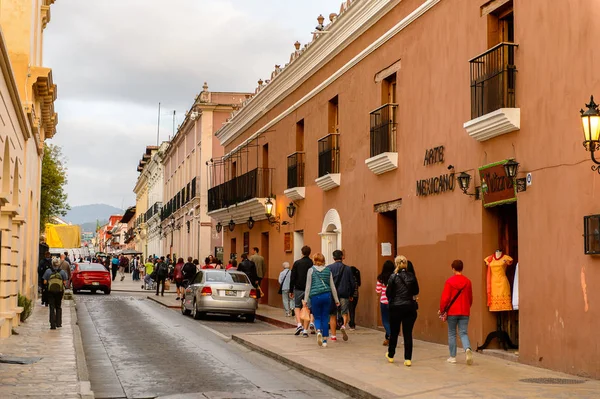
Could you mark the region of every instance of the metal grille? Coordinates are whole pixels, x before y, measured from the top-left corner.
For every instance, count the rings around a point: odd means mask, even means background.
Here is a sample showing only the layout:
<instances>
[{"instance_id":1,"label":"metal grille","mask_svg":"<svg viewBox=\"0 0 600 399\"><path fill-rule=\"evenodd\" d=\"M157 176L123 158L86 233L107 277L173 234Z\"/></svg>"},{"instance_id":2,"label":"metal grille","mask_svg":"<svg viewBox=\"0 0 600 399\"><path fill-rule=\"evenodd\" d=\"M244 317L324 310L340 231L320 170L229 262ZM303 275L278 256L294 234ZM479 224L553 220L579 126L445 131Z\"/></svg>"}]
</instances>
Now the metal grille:
<instances>
[{"instance_id":1,"label":"metal grille","mask_svg":"<svg viewBox=\"0 0 600 399\"><path fill-rule=\"evenodd\" d=\"M288 163L287 188L300 187L304 187L304 152L296 152L287 157Z\"/></svg>"},{"instance_id":2,"label":"metal grille","mask_svg":"<svg viewBox=\"0 0 600 399\"><path fill-rule=\"evenodd\" d=\"M326 136L318 141L319 157L319 166L318 164L319 178L330 173L340 173L339 166L339 161L340 151L338 142L339 134L335 133Z\"/></svg>"},{"instance_id":3,"label":"metal grille","mask_svg":"<svg viewBox=\"0 0 600 399\"><path fill-rule=\"evenodd\" d=\"M397 104L386 104L370 113L370 156L372 157L387 152L396 152L396 114Z\"/></svg>"},{"instance_id":4,"label":"metal grille","mask_svg":"<svg viewBox=\"0 0 600 399\"><path fill-rule=\"evenodd\" d=\"M539 384L581 384L587 381L583 380L571 379L557 378L529 378L525 379L518 380L521 382Z\"/></svg>"}]
</instances>

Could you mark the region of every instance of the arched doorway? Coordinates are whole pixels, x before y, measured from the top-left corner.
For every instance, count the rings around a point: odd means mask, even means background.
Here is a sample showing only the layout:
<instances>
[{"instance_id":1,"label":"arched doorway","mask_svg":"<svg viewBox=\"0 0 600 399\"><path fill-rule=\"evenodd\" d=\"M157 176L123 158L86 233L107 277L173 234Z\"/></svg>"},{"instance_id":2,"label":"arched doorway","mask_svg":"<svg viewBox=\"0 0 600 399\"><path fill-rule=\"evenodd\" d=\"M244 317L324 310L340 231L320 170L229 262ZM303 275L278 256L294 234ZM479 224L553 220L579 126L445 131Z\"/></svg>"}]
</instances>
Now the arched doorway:
<instances>
[{"instance_id":1,"label":"arched doorway","mask_svg":"<svg viewBox=\"0 0 600 399\"><path fill-rule=\"evenodd\" d=\"M321 251L325 257L327 265L333 263L333 259L332 255L333 251L342 248L342 229L341 220L338 212L334 209L330 209L326 214L324 218L320 235L321 237Z\"/></svg>"}]
</instances>

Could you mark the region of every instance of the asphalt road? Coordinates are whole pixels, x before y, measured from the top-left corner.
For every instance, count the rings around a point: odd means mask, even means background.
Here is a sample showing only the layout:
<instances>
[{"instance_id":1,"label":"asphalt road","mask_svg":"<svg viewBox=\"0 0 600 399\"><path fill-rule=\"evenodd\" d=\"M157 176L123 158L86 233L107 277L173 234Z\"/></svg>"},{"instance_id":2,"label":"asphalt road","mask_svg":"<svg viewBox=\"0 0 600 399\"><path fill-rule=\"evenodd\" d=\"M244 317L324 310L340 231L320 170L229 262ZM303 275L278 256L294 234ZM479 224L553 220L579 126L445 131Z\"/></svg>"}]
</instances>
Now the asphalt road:
<instances>
[{"instance_id":1,"label":"asphalt road","mask_svg":"<svg viewBox=\"0 0 600 399\"><path fill-rule=\"evenodd\" d=\"M273 330L277 328L262 322L249 323L216 317L201 321L196 321L146 299L142 295L118 294L113 292L110 296L83 294L77 297L79 320L92 388L97 398L153 398L174 395L177 399L198 398L230 399L254 398L347 398L347 396L288 367L238 345L229 338L232 333Z\"/></svg>"}]
</instances>

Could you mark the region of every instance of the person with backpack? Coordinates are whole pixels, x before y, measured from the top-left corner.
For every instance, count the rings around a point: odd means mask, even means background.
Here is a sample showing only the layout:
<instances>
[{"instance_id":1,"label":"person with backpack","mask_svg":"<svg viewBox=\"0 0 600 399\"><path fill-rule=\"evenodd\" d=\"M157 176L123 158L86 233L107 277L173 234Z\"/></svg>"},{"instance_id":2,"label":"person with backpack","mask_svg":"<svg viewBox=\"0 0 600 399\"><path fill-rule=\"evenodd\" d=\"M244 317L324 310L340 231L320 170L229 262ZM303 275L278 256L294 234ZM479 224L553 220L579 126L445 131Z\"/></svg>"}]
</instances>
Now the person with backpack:
<instances>
[{"instance_id":1,"label":"person with backpack","mask_svg":"<svg viewBox=\"0 0 600 399\"><path fill-rule=\"evenodd\" d=\"M187 258L187 263L184 264L182 269L183 279L183 289L182 291L192 282L197 272L197 268L196 264L194 264L191 256Z\"/></svg>"},{"instance_id":2,"label":"person with backpack","mask_svg":"<svg viewBox=\"0 0 600 399\"><path fill-rule=\"evenodd\" d=\"M473 301L472 286L471 281L462 274L463 268L463 262L460 260L454 260L451 265L453 276L446 280L440 302L440 308L439 313L442 320L446 320L448 324L448 341L450 356L446 362L453 364L457 363L456 358L457 349L456 340L457 327L465 354L467 366L473 364L473 355L468 335L468 326L471 306Z\"/></svg>"},{"instance_id":3,"label":"person with backpack","mask_svg":"<svg viewBox=\"0 0 600 399\"><path fill-rule=\"evenodd\" d=\"M115 281L119 267L119 260L117 256L116 255L112 255L110 263L111 261L112 275L112 281Z\"/></svg>"},{"instance_id":4,"label":"person with backpack","mask_svg":"<svg viewBox=\"0 0 600 399\"><path fill-rule=\"evenodd\" d=\"M42 306L49 306L47 291L47 285L44 280L43 277L46 271L47 270L52 268L52 256L50 252L46 252L44 259L41 260L38 267L38 282L41 289L41 302Z\"/></svg>"},{"instance_id":5,"label":"person with backpack","mask_svg":"<svg viewBox=\"0 0 600 399\"><path fill-rule=\"evenodd\" d=\"M283 269L280 273L278 280L280 287L278 292L282 296L283 304L285 312L286 317L290 317L293 315L294 303L293 297L291 299L289 294L290 288L290 266L289 262L282 262Z\"/></svg>"},{"instance_id":6,"label":"person with backpack","mask_svg":"<svg viewBox=\"0 0 600 399\"><path fill-rule=\"evenodd\" d=\"M176 296L177 294L176 300L179 300L183 295L184 288L183 285L184 276L183 274L184 260L183 258L179 258L174 268L173 278L176 284Z\"/></svg>"},{"instance_id":7,"label":"person with backpack","mask_svg":"<svg viewBox=\"0 0 600 399\"><path fill-rule=\"evenodd\" d=\"M343 263L343 252L340 250L335 250L332 255L335 262L328 266L331 272L339 298L339 308L343 321L340 329L344 341L348 341L348 335L346 330L346 326L349 321L350 297L355 293L355 281L350 267ZM332 303L330 311L330 319L331 339L332 343L337 341L336 335L338 308Z\"/></svg>"},{"instance_id":8,"label":"person with backpack","mask_svg":"<svg viewBox=\"0 0 600 399\"><path fill-rule=\"evenodd\" d=\"M156 291L156 296L160 295L159 294L159 289L162 283L161 296L165 296L164 295L165 286L169 271L169 267L165 260L164 256L162 256L156 265L156 284L157 282Z\"/></svg>"},{"instance_id":9,"label":"person with backpack","mask_svg":"<svg viewBox=\"0 0 600 399\"><path fill-rule=\"evenodd\" d=\"M61 261L59 259L55 259L52 263L51 268L46 270L42 278L47 285L49 308L49 315L50 329L54 330L58 328L62 327L62 310L61 305L65 287L65 281L69 280L65 271L60 269L60 265Z\"/></svg>"}]
</instances>

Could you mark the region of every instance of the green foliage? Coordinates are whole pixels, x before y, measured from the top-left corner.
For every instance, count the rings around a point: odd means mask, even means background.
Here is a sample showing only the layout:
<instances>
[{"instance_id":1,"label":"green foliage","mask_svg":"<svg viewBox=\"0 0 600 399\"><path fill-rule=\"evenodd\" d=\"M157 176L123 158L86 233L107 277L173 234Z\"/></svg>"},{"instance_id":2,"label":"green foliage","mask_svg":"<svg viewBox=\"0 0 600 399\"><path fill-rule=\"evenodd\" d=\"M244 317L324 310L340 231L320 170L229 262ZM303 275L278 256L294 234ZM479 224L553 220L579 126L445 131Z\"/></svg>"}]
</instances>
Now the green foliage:
<instances>
[{"instance_id":1,"label":"green foliage","mask_svg":"<svg viewBox=\"0 0 600 399\"><path fill-rule=\"evenodd\" d=\"M44 154L42 164L41 191L40 212L40 228L43 232L46 223L54 216L65 216L70 207L67 202L67 196L65 189L67 182L67 168L60 147L52 144L44 144Z\"/></svg>"},{"instance_id":2,"label":"green foliage","mask_svg":"<svg viewBox=\"0 0 600 399\"><path fill-rule=\"evenodd\" d=\"M32 300L28 299L27 297L23 296L19 293L18 296L18 305L19 307L23 307L23 311L20 315L20 321L23 322L31 315L33 308L33 304Z\"/></svg>"}]
</instances>

